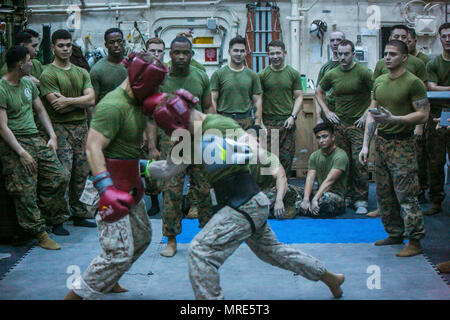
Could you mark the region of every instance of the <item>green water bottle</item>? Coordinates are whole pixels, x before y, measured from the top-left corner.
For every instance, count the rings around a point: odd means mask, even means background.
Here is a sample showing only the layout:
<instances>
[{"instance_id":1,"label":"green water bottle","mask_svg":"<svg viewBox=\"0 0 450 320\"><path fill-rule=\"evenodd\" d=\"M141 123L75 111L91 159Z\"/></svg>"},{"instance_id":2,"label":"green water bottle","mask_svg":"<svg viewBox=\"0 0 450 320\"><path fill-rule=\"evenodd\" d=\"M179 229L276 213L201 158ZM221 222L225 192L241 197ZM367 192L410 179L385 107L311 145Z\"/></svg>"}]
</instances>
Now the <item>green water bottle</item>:
<instances>
[{"instance_id":1,"label":"green water bottle","mask_svg":"<svg viewBox=\"0 0 450 320\"><path fill-rule=\"evenodd\" d=\"M302 87L302 91L305 92L307 88L307 82L306 75L302 74L301 75L301 81Z\"/></svg>"}]
</instances>

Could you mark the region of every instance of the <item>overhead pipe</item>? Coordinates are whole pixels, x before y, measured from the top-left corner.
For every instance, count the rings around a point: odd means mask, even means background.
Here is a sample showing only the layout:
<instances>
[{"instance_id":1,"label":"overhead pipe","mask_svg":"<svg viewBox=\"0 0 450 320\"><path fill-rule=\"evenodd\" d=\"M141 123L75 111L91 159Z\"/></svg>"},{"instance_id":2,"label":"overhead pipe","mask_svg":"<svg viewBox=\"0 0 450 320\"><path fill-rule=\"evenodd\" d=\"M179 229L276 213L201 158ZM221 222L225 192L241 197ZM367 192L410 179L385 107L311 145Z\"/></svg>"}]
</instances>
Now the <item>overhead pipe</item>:
<instances>
[{"instance_id":1,"label":"overhead pipe","mask_svg":"<svg viewBox=\"0 0 450 320\"><path fill-rule=\"evenodd\" d=\"M113 7L109 7L89 8L85 8L81 9L80 7L80 12L86 12L101 11L132 10L143 9L147 9L151 8L145 5L140 5L142 6L135 6ZM30 9L29 12L33 14L46 13L67 13L67 9Z\"/></svg>"},{"instance_id":2,"label":"overhead pipe","mask_svg":"<svg viewBox=\"0 0 450 320\"><path fill-rule=\"evenodd\" d=\"M300 21L304 18L299 15L299 0L291 0L291 16L286 18L290 21L290 53L291 65L295 70L300 71L300 56L299 52L300 46Z\"/></svg>"},{"instance_id":3,"label":"overhead pipe","mask_svg":"<svg viewBox=\"0 0 450 320\"><path fill-rule=\"evenodd\" d=\"M124 6L123 3L119 2L108 2L104 3L94 3L90 4L82 3L81 4L80 8L88 8L101 7L120 6ZM44 8L66 8L73 4L54 4L46 3L48 4L29 5L26 7L31 8L37 8L35 9ZM127 3L126 6L140 6L143 4L141 3Z\"/></svg>"},{"instance_id":4,"label":"overhead pipe","mask_svg":"<svg viewBox=\"0 0 450 320\"><path fill-rule=\"evenodd\" d=\"M108 3L86 4L80 8L80 12L104 11L117 10L127 10L146 9L150 9L151 6L157 7L158 6L173 6L210 5L216 5L222 2L224 0L208 1L209 2L192 1L170 2L150 3L150 0L146 0L147 4L145 5L124 5L120 3ZM49 7L49 5L45 6L45 5L40 6L38 5L31 5L27 7L30 9L30 13L67 13L67 6L61 5L56 5L61 7L60 8L52 9L37 9L42 8ZM50 7L55 7L55 4Z\"/></svg>"},{"instance_id":5,"label":"overhead pipe","mask_svg":"<svg viewBox=\"0 0 450 320\"><path fill-rule=\"evenodd\" d=\"M290 42L291 40L290 52L291 64L294 69L300 70L300 52L299 54L300 46L300 24L304 19L304 15L302 15L312 9L312 7L316 5L319 0L315 0L307 7L299 7L299 0L291 0L291 15L286 18L290 21Z\"/></svg>"},{"instance_id":6,"label":"overhead pipe","mask_svg":"<svg viewBox=\"0 0 450 320\"><path fill-rule=\"evenodd\" d=\"M216 5L222 2L224 0L208 1L187 1L183 0L180 2L158 2L152 3L152 6L178 6L183 5L181 6L194 5Z\"/></svg>"},{"instance_id":7,"label":"overhead pipe","mask_svg":"<svg viewBox=\"0 0 450 320\"><path fill-rule=\"evenodd\" d=\"M304 8L302 7L297 9L301 12L307 12L312 9L312 7L316 5L319 0L314 0L316 1L313 1L311 5L309 7L305 7Z\"/></svg>"},{"instance_id":8,"label":"overhead pipe","mask_svg":"<svg viewBox=\"0 0 450 320\"><path fill-rule=\"evenodd\" d=\"M187 1L183 0L179 2L157 2L150 4L153 6L176 6L183 5L181 6L192 5L216 5L222 2L224 0L208 1ZM119 2L115 2L113 3L102 3L84 4L83 6L84 8L105 7L117 6L128 7L139 7L143 5L136 3L129 3L125 6ZM63 7L67 7L67 5L62 4L58 4L54 5L49 3L46 5L29 5L28 8L32 8L40 9L38 8ZM149 5L149 1L147 1L147 5Z\"/></svg>"},{"instance_id":9,"label":"overhead pipe","mask_svg":"<svg viewBox=\"0 0 450 320\"><path fill-rule=\"evenodd\" d=\"M146 5L123 5L119 3L113 3L115 4L109 3L101 4L102 6L97 7L93 4L87 4L82 8L80 8L80 12L106 11L115 10L115 11L124 10L150 9L151 5L150 0L146 0ZM28 6L30 13L67 13L68 6L55 9L33 9L33 6Z\"/></svg>"}]
</instances>

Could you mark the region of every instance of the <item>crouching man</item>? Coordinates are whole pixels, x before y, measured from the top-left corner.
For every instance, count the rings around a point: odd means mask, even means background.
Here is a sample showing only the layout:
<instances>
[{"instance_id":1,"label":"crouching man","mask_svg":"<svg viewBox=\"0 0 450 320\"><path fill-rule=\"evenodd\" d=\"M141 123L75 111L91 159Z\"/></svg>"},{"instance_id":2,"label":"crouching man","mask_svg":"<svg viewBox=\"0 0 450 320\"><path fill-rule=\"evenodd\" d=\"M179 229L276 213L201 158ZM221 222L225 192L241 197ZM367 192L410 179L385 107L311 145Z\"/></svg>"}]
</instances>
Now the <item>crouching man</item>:
<instances>
[{"instance_id":1,"label":"crouching man","mask_svg":"<svg viewBox=\"0 0 450 320\"><path fill-rule=\"evenodd\" d=\"M235 120L216 114L205 114L194 108L198 100L185 90L179 90L175 95L167 94L158 94L146 101L144 109L169 136L177 129L185 129L174 132L183 134L183 143L190 142L189 150L182 149L183 155L189 161L181 161L174 156L180 148L175 144L166 161L154 161L147 166L152 179L169 179L191 165L200 167L212 188L211 197L220 208L190 243L188 263L190 280L196 299L225 299L220 284L219 268L243 242L262 260L275 266L292 271L312 281L322 280L329 288L335 299L342 295L341 285L344 281L344 275L329 272L321 261L288 245L279 242L267 221L270 202L266 195L261 191L251 176L249 170L249 164L256 159L262 163L266 163L268 152L259 146L255 138L245 132ZM191 156L186 156L192 148ZM272 170L268 170L267 174L271 174Z\"/></svg>"},{"instance_id":2,"label":"crouching man","mask_svg":"<svg viewBox=\"0 0 450 320\"><path fill-rule=\"evenodd\" d=\"M309 159L308 170L303 197L300 202L299 209L300 213L308 216L324 218L333 217L344 213L346 207L344 198L347 186L347 179L349 164L348 156L345 151L337 146L334 130L332 125L325 123L320 123L313 129L318 145L319 150L312 153ZM316 179L318 183L318 190L313 193L313 186Z\"/></svg>"}]
</instances>

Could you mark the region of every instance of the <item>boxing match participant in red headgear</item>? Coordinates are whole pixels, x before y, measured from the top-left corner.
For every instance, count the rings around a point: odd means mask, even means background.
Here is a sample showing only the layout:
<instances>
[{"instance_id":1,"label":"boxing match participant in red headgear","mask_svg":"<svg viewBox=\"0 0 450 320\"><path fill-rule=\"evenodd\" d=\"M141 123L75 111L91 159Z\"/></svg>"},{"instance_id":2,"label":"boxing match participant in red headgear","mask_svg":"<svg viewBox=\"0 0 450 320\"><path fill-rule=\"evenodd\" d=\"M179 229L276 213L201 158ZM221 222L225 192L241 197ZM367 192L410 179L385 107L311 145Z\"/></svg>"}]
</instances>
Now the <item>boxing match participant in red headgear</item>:
<instances>
[{"instance_id":1,"label":"boxing match participant in red headgear","mask_svg":"<svg viewBox=\"0 0 450 320\"><path fill-rule=\"evenodd\" d=\"M152 56L148 53L141 52L139 53L131 53L128 58L124 59L122 62L126 67L131 88L135 96L141 103L148 97L156 93L163 82L168 71L168 68L163 63L156 59L155 59L150 63L147 59Z\"/></svg>"},{"instance_id":2,"label":"boxing match participant in red headgear","mask_svg":"<svg viewBox=\"0 0 450 320\"><path fill-rule=\"evenodd\" d=\"M99 213L103 220L107 222L115 222L128 214L131 207L139 203L143 195L143 189L142 182L139 176L138 161L138 155L127 155L127 160L118 159L113 155L105 154L105 160L106 170L96 173L94 180L94 184L99 192L100 196L99 209ZM125 82L127 87L132 93L141 106L144 100L156 93L164 80L168 71L167 67L158 60L152 58L150 54L143 52L138 53L133 53L126 59L122 63L127 67L128 77ZM101 132L110 128L103 128L104 125L108 126L109 119L96 113L93 122L93 128ZM134 123L126 124L127 119L123 119L123 126L132 126L138 123L146 123L146 118L134 113L134 116L140 118L134 120ZM126 128L117 128L118 136ZM110 143L114 145L117 139L113 139ZM103 135L110 137L111 133L108 132ZM128 110L134 106L127 107L123 106L123 108ZM126 142L131 146L135 141ZM141 139L142 133L137 137ZM122 137L117 137L118 142ZM114 118L110 118L113 124ZM144 128L140 126L141 131Z\"/></svg>"},{"instance_id":3,"label":"boxing match participant in red headgear","mask_svg":"<svg viewBox=\"0 0 450 320\"><path fill-rule=\"evenodd\" d=\"M143 101L155 94L162 83L168 70L160 61L154 60L148 53L138 53L130 56L125 62L128 72L128 76L119 87L108 93L95 107L88 135L86 151L90 167L94 177L94 184L100 195L97 225L102 252L76 281L80 283L66 297L67 299L92 298L110 291L116 292L123 290L117 282L149 245L151 238L151 228L143 199L143 189L142 180L139 175L139 164L143 135L148 119L142 112Z\"/></svg>"}]
</instances>

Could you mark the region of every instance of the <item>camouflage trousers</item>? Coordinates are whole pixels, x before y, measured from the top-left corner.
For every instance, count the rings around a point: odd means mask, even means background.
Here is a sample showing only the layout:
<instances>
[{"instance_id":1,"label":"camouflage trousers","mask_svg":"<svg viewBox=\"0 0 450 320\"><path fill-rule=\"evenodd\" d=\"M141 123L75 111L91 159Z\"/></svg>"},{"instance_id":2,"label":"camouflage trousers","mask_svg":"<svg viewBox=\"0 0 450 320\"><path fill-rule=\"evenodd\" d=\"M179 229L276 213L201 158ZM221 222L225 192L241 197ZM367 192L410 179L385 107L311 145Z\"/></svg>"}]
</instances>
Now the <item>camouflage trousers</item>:
<instances>
[{"instance_id":1,"label":"camouflage trousers","mask_svg":"<svg viewBox=\"0 0 450 320\"><path fill-rule=\"evenodd\" d=\"M288 117L279 118L266 116L262 119L264 119L264 124L267 130L267 150L277 155L285 171L288 177L292 167L292 162L295 155L295 139L296 125L289 129L284 128L284 124L287 118ZM278 141L274 141L274 143L278 143L278 147L272 146L272 134L275 133L271 130L278 130Z\"/></svg>"},{"instance_id":2,"label":"camouflage trousers","mask_svg":"<svg viewBox=\"0 0 450 320\"><path fill-rule=\"evenodd\" d=\"M318 281L326 270L323 263L315 258L288 245L279 242L267 221L270 202L262 191L238 209L247 213L253 221L256 229L254 235L249 222L242 214L227 206L218 211L190 243L188 260L189 276L196 299L224 299L223 293L220 284L219 268L238 248L244 241L256 255L261 260L274 266L291 271L313 281Z\"/></svg>"},{"instance_id":3,"label":"camouflage trousers","mask_svg":"<svg viewBox=\"0 0 450 320\"><path fill-rule=\"evenodd\" d=\"M128 215L121 219L113 223L105 223L98 214L96 220L100 243L102 250L101 254L92 261L81 277L78 277L73 284L73 290L76 294L85 299L94 299L99 298L102 294L110 292L125 272L129 270L134 262L138 259L150 244L152 232L151 225L146 213L144 200L141 200L137 205L133 207Z\"/></svg>"},{"instance_id":4,"label":"camouflage trousers","mask_svg":"<svg viewBox=\"0 0 450 320\"><path fill-rule=\"evenodd\" d=\"M250 116L246 118L241 119L237 119L232 117L231 114L223 113L219 113L222 115L233 119L241 126L243 130L247 130L249 126L253 125L254 123L254 121L252 117Z\"/></svg>"},{"instance_id":5,"label":"camouflage trousers","mask_svg":"<svg viewBox=\"0 0 450 320\"><path fill-rule=\"evenodd\" d=\"M359 161L359 154L362 148L364 135L364 129L353 126L346 126L342 124L335 125L336 140L337 146L344 150L347 154L349 161L349 171L346 197L351 198L353 203L360 202L364 203L367 207L368 202L369 186L368 169L367 165L362 165Z\"/></svg>"},{"instance_id":6,"label":"camouflage trousers","mask_svg":"<svg viewBox=\"0 0 450 320\"><path fill-rule=\"evenodd\" d=\"M410 138L403 140L387 140L378 135L376 139L376 151L375 155L376 175L376 193L378 206L382 219L383 226L390 237L401 237L405 230L409 239L421 240L425 235L423 216L417 198L417 164L415 156L415 151L414 138Z\"/></svg>"},{"instance_id":7,"label":"camouflage trousers","mask_svg":"<svg viewBox=\"0 0 450 320\"><path fill-rule=\"evenodd\" d=\"M163 192L162 225L163 235L167 237L171 236L175 236L181 233L182 229L181 222L185 215L182 213L183 189L186 173L190 175L190 196L191 206L198 208L199 224L202 228L212 214L212 209L210 198L210 186L206 179L198 167L191 166L187 170L167 180L160 180L159 187ZM174 143L168 136L164 134L161 139L161 158L166 159Z\"/></svg>"},{"instance_id":8,"label":"camouflage trousers","mask_svg":"<svg viewBox=\"0 0 450 320\"><path fill-rule=\"evenodd\" d=\"M307 216L314 218L330 218L345 213L346 207L344 198L337 194L332 192L324 192L320 198L318 202L320 210L318 215L314 215L309 212L303 212L300 208L300 204L303 200L304 196L304 188L300 187L297 187L298 197L295 203L295 206L299 214ZM312 196L315 196L316 190L312 192Z\"/></svg>"},{"instance_id":9,"label":"camouflage trousers","mask_svg":"<svg viewBox=\"0 0 450 320\"><path fill-rule=\"evenodd\" d=\"M67 192L69 206L72 216L84 218L94 218L88 212L85 204L79 201L85 186L85 183L89 173L89 166L87 160L86 152L87 124L61 124L55 123L53 126L57 136L58 146L57 153L59 159L65 168L69 173L70 180Z\"/></svg>"},{"instance_id":10,"label":"camouflage trousers","mask_svg":"<svg viewBox=\"0 0 450 320\"><path fill-rule=\"evenodd\" d=\"M283 199L286 215L285 213L285 218L290 219L294 219L297 214L296 204L300 197L303 192L303 188L288 183L288 187L285 195ZM270 215L273 215L274 206L276 201L277 190L276 186L264 191L270 202Z\"/></svg>"},{"instance_id":11,"label":"camouflage trousers","mask_svg":"<svg viewBox=\"0 0 450 320\"><path fill-rule=\"evenodd\" d=\"M440 110L438 111L431 109L428 121L426 125L426 129L427 152L429 156L428 161L429 159L430 182L429 195L430 201L434 203L442 203L445 197L444 185L445 181L445 175L444 168L446 161L446 154L450 152L450 131L445 128L437 130L435 129L436 123L431 119L440 117Z\"/></svg>"},{"instance_id":12,"label":"camouflage trousers","mask_svg":"<svg viewBox=\"0 0 450 320\"><path fill-rule=\"evenodd\" d=\"M425 133L420 137L416 137L415 140L416 153L416 157L418 168L418 181L419 185L418 190L419 194L424 193L429 187L429 182L428 184L429 179L428 160L427 147Z\"/></svg>"},{"instance_id":13,"label":"camouflage trousers","mask_svg":"<svg viewBox=\"0 0 450 320\"><path fill-rule=\"evenodd\" d=\"M63 223L66 219L68 212L67 202L64 197L65 192L69 180L68 173L59 161L55 152L46 146L47 142L37 134L32 136L16 136L17 141L30 155L35 161L37 165L37 172L31 175L26 172L18 156L4 141L0 139L0 160L2 164L5 181L6 190L13 200L15 205L18 222L23 229L32 234L36 234L45 230L46 225L55 225Z\"/></svg>"}]
</instances>

